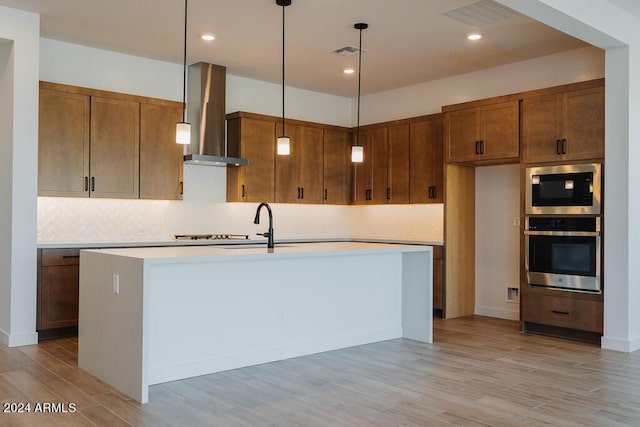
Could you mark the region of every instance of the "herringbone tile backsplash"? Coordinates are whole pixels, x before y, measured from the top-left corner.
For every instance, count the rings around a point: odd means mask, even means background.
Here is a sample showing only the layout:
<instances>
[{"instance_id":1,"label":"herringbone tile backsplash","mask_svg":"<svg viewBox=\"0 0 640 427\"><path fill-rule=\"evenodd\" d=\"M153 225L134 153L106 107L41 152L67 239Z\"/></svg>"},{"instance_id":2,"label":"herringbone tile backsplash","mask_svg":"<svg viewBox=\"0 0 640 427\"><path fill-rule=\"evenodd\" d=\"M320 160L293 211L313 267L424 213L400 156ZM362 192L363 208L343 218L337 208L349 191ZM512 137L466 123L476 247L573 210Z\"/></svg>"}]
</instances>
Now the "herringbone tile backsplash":
<instances>
[{"instance_id":1,"label":"herringbone tile backsplash","mask_svg":"<svg viewBox=\"0 0 640 427\"><path fill-rule=\"evenodd\" d=\"M175 234L212 233L254 234L265 231L266 212L259 226L252 224L257 204L235 203L226 203L226 168L185 165L184 176L184 201L159 201L112 199L90 199L42 197L38 198L38 242L43 243L58 243L80 241L98 242L109 241L158 241L171 240ZM442 205L341 206L272 204L276 239L291 238L342 238L355 237L411 240L442 241L443 232L442 219Z\"/></svg>"}]
</instances>

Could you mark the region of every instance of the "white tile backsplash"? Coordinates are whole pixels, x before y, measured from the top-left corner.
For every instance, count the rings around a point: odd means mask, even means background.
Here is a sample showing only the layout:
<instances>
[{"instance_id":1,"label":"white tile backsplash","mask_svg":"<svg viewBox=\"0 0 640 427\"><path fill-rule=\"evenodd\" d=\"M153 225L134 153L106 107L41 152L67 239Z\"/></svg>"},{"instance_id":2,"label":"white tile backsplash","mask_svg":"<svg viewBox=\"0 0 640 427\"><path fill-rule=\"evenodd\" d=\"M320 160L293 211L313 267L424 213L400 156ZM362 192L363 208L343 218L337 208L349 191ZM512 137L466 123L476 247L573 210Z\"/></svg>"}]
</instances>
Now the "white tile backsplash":
<instances>
[{"instance_id":1,"label":"white tile backsplash","mask_svg":"<svg viewBox=\"0 0 640 427\"><path fill-rule=\"evenodd\" d=\"M222 167L208 167L185 164L184 175L184 199L180 201L164 201L38 197L38 243L51 243L77 241L140 241L171 240L175 234L218 233L248 234L255 238L255 233L266 231L267 217L266 212L262 213L261 224L253 225L257 204L239 203L226 203L226 169ZM443 241L443 210L441 205L337 206L281 204L270 204L273 210L275 239L294 238L346 238L353 237L407 240Z\"/></svg>"}]
</instances>

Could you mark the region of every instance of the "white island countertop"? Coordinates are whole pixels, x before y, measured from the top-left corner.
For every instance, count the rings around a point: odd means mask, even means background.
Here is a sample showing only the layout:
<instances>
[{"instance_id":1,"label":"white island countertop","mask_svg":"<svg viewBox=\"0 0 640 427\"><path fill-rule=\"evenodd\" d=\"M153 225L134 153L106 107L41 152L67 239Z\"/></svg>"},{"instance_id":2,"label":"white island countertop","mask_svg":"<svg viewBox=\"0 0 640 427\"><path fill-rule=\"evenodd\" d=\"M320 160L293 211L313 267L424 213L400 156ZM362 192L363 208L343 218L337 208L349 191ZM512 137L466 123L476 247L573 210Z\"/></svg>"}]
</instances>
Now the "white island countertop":
<instances>
[{"instance_id":1,"label":"white island countertop","mask_svg":"<svg viewBox=\"0 0 640 427\"><path fill-rule=\"evenodd\" d=\"M320 242L316 243L277 243L274 249L269 250L265 244L235 245L186 246L117 248L85 250L109 255L148 260L154 264L167 263L181 263L226 261L232 258L236 259L240 257L246 260L255 258L262 259L266 257L277 258L332 256L343 254L353 254L355 250L361 255L387 253L412 252L420 252L425 251L425 245L415 245L380 243L354 242Z\"/></svg>"},{"instance_id":2,"label":"white island countertop","mask_svg":"<svg viewBox=\"0 0 640 427\"><path fill-rule=\"evenodd\" d=\"M79 348L78 361L80 367L143 403L148 402L150 385L194 376L384 340L404 337L429 343L432 339L432 246L354 242L280 243L270 252L264 244L255 247L219 246L158 247L80 250Z\"/></svg>"},{"instance_id":3,"label":"white island countertop","mask_svg":"<svg viewBox=\"0 0 640 427\"><path fill-rule=\"evenodd\" d=\"M254 245L266 245L266 239L258 238L256 239L236 239L226 240L222 239L180 240L175 239L163 240L136 240L124 241L120 240L100 241L40 241L37 245L38 249L85 249L108 248L156 247L207 246ZM398 239L387 239L360 237L341 238L293 238L277 239L276 246L280 244L317 243L326 243L349 242L405 244L414 245L443 246L443 241L437 241L412 240Z\"/></svg>"}]
</instances>

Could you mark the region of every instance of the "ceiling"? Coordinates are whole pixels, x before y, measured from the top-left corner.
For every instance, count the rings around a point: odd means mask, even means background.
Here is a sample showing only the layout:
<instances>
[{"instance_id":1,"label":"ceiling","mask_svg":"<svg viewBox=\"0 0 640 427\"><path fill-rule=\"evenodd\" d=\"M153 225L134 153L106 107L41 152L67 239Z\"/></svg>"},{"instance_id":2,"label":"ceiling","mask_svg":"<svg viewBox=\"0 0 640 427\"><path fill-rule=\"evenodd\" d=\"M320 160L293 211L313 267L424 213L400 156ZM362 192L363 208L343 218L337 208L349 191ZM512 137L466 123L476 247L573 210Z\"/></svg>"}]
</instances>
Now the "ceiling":
<instances>
[{"instance_id":1,"label":"ceiling","mask_svg":"<svg viewBox=\"0 0 640 427\"><path fill-rule=\"evenodd\" d=\"M471 4L478 0L292 0L292 5L286 8L286 83L290 86L342 96L354 96L357 89L357 73L348 77L342 71L345 66L357 66L357 56L341 56L332 51L348 45L358 46L359 32L352 26L358 22L369 23L369 28L363 31L362 94L368 94L582 47L585 43L513 11L508 17L489 24L476 26L445 16L444 12ZM41 37L54 39L182 64L184 0L0 0L0 5L41 13ZM203 61L226 66L230 74L274 82L281 82L282 9L272 0L190 0L188 15L188 63ZM477 30L483 34L483 38L475 42L467 41L466 34ZM215 33L216 41L206 43L199 36L206 32ZM498 6L490 0L481 0L490 7Z\"/></svg>"}]
</instances>

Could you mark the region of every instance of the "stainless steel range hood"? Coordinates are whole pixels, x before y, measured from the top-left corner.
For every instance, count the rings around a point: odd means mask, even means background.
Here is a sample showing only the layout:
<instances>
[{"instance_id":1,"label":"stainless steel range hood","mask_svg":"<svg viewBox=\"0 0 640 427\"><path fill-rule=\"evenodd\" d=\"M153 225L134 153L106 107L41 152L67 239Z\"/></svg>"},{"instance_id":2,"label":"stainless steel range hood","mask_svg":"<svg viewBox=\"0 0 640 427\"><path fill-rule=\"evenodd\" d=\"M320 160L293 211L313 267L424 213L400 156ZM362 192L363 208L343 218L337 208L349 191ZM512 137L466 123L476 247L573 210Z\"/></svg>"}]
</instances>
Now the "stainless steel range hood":
<instances>
[{"instance_id":1,"label":"stainless steel range hood","mask_svg":"<svg viewBox=\"0 0 640 427\"><path fill-rule=\"evenodd\" d=\"M226 67L201 62L189 66L188 77L187 117L191 125L191 142L187 147L187 153L184 157L184 163L212 166L238 166L248 164L248 160L236 157L238 153L227 153L225 135Z\"/></svg>"}]
</instances>

